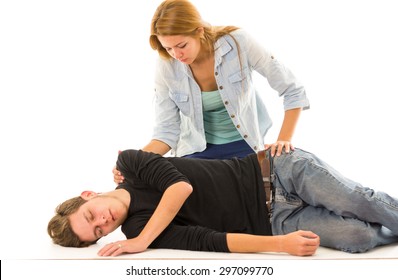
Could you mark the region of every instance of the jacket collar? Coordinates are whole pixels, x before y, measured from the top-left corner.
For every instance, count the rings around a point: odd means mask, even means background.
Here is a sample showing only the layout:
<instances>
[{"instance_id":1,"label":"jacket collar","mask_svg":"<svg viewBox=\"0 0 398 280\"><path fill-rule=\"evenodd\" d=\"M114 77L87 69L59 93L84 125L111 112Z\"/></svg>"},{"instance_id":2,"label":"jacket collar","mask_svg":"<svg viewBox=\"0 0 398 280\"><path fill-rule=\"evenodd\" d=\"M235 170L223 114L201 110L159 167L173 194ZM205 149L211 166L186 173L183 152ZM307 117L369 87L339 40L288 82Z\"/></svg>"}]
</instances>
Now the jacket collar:
<instances>
[{"instance_id":1,"label":"jacket collar","mask_svg":"<svg viewBox=\"0 0 398 280\"><path fill-rule=\"evenodd\" d=\"M226 39L224 35L223 37L219 38L215 43L215 66L218 66L222 61L222 57L232 50L232 46Z\"/></svg>"}]
</instances>

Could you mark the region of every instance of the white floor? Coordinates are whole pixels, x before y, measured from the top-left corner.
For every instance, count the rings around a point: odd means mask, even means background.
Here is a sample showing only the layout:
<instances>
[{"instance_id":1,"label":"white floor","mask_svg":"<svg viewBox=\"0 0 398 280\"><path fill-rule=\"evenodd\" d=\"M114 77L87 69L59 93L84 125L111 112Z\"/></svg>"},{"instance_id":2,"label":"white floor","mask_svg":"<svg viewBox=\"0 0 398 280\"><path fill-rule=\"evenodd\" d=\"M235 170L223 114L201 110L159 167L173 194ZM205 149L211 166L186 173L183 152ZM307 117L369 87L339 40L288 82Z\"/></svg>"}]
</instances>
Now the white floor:
<instances>
[{"instance_id":1,"label":"white floor","mask_svg":"<svg viewBox=\"0 0 398 280\"><path fill-rule=\"evenodd\" d=\"M29 279L54 279L55 274L57 280L84 279L108 280L113 279L123 279L127 276L131 276L135 279L175 279L176 275L140 278L135 275L127 274L130 269L162 269L169 268L175 271L181 268L188 269L208 269L211 274L211 279L258 279L269 275L247 278L242 275L226 276L219 273L225 269L266 267L272 269L274 279L295 279L318 280L321 275L346 279L357 277L362 280L379 278L381 272L385 275L393 273L398 265L398 244L394 244L376 248L368 252L359 254L352 254L320 247L314 256L306 257L297 257L286 254L270 253L243 254L231 253L202 252L179 250L151 249L141 253L133 254L126 254L116 257L99 257L97 253L105 244L123 239L123 234L118 230L102 239L96 244L86 248L67 248L52 244L50 238L43 233L37 235L33 234L31 238L19 239L14 237L13 241L5 242L6 251L0 251L7 257L2 259L2 279L12 280ZM188 279L206 279L206 278L190 275Z\"/></svg>"},{"instance_id":2,"label":"white floor","mask_svg":"<svg viewBox=\"0 0 398 280\"><path fill-rule=\"evenodd\" d=\"M398 244L387 245L389 246L378 247L368 252L359 254L352 254L326 248L320 247L315 255L308 257L297 257L286 254L272 253L262 253L250 254L228 253L201 252L180 250L158 249L149 249L144 252L136 254L125 254L111 259L153 260L166 260L193 259L216 260L234 260L239 259L243 260L247 259L266 260L302 260L306 259L311 260L359 259L398 259ZM116 241L124 238L122 234L118 231L107 237L102 239L98 243L87 248L66 248L52 244L50 241L46 244L42 244L41 249L38 253L35 258L42 259L105 259L96 255L102 246L110 242Z\"/></svg>"}]
</instances>

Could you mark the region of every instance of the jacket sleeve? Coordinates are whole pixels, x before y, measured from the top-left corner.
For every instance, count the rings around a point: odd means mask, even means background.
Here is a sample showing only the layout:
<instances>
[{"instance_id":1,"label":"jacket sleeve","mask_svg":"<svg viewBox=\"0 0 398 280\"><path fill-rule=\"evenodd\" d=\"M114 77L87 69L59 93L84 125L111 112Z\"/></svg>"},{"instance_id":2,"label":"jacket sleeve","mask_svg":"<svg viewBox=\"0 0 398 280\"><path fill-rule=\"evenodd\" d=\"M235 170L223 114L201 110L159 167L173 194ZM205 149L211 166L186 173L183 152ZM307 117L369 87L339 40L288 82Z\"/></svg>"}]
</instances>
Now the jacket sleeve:
<instances>
[{"instance_id":1,"label":"jacket sleeve","mask_svg":"<svg viewBox=\"0 0 398 280\"><path fill-rule=\"evenodd\" d=\"M134 184L139 182L148 185L154 186L163 192L170 186L175 183L183 181L190 183L186 176L180 173L171 162L169 162L166 158L154 153L146 152L139 150L126 150L120 153L116 164L117 168L123 175L129 183Z\"/></svg>"},{"instance_id":2,"label":"jacket sleeve","mask_svg":"<svg viewBox=\"0 0 398 280\"><path fill-rule=\"evenodd\" d=\"M271 87L278 92L279 96L283 96L284 100L284 106L285 110L297 108L309 109L310 106L309 101L306 96L306 92L304 87L297 79L291 71L291 70L286 67L270 52L259 43L245 31L240 30L238 34L239 44L242 50L243 56L246 56L248 65L252 69L260 74L267 79L268 82Z\"/></svg>"},{"instance_id":3,"label":"jacket sleeve","mask_svg":"<svg viewBox=\"0 0 398 280\"><path fill-rule=\"evenodd\" d=\"M176 103L171 99L169 94L170 90L169 86L164 75L164 73L172 68L166 70L167 66L172 67L160 58L159 58L156 69L155 76L154 99L154 111L155 115L153 133L152 138L162 141L169 145L172 149L176 149L180 134L180 122L181 122L179 109Z\"/></svg>"}]
</instances>

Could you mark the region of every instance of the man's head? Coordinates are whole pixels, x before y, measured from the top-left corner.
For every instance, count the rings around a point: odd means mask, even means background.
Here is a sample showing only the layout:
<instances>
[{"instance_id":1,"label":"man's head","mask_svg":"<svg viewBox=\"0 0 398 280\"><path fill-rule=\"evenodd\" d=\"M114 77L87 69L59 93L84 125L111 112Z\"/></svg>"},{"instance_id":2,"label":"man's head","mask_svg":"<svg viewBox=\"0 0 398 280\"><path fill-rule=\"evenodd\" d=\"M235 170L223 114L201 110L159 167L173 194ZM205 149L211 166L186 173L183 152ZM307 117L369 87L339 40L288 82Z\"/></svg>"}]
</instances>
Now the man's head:
<instances>
[{"instance_id":1,"label":"man's head","mask_svg":"<svg viewBox=\"0 0 398 280\"><path fill-rule=\"evenodd\" d=\"M124 190L117 190L109 193L100 195L94 192L88 191L83 192L81 196L70 199L59 205L56 209L56 215L50 221L48 225L48 233L55 244L67 247L86 247L97 242L97 240L118 228L126 218L128 209L129 199Z\"/></svg>"},{"instance_id":2,"label":"man's head","mask_svg":"<svg viewBox=\"0 0 398 280\"><path fill-rule=\"evenodd\" d=\"M74 232L70 223L69 216L74 213L78 210L80 206L88 201L79 196L69 199L57 206L55 215L50 221L47 228L48 233L53 240L54 243L62 246L69 247L86 247L96 242L91 242L81 241L78 236Z\"/></svg>"}]
</instances>

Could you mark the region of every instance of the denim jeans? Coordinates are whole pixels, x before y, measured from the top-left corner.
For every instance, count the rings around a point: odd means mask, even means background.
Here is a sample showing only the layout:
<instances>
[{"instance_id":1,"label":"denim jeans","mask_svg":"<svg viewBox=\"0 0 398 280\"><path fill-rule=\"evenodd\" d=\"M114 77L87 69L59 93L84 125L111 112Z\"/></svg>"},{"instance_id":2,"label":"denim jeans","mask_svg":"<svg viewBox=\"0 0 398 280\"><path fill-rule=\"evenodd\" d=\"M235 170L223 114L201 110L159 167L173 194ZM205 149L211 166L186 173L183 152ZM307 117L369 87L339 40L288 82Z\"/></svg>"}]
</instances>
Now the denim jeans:
<instances>
[{"instance_id":1,"label":"denim jeans","mask_svg":"<svg viewBox=\"0 0 398 280\"><path fill-rule=\"evenodd\" d=\"M298 230L309 230L320 236L321 246L333 248L352 253L364 252L377 246L398 242L398 200L382 192L377 192L345 177L333 168L313 154L297 148L288 154L285 153L278 157L274 157L273 162L274 182L273 182L275 198L271 206L271 220L273 235L286 234Z\"/></svg>"}]
</instances>

